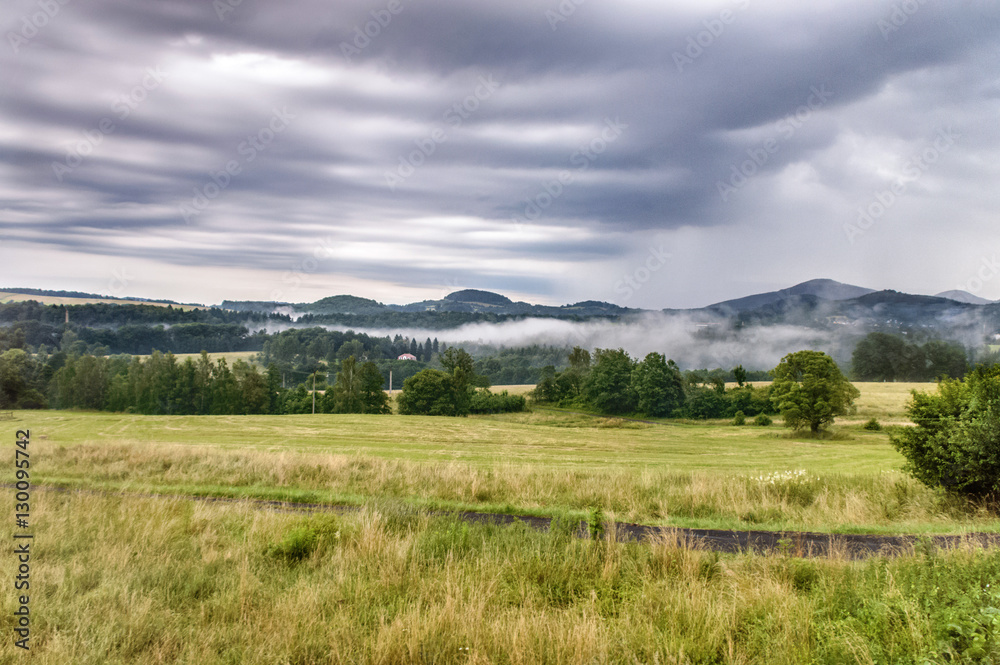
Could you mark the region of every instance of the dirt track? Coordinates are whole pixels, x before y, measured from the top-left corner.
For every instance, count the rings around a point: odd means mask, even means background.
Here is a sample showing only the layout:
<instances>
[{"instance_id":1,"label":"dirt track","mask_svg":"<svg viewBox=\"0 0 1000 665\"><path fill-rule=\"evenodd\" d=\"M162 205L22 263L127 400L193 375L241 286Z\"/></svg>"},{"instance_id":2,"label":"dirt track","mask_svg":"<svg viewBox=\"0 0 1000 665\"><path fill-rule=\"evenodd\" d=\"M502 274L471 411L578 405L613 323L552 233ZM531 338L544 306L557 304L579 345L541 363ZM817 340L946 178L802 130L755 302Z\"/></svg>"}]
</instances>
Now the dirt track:
<instances>
[{"instance_id":1,"label":"dirt track","mask_svg":"<svg viewBox=\"0 0 1000 665\"><path fill-rule=\"evenodd\" d=\"M803 557L823 557L831 554L856 559L879 555L892 556L909 553L918 545L947 549L962 544L970 544L985 547L1000 547L1000 534L980 533L938 536L831 534L807 532L738 531L652 526L626 523L608 524L618 539L636 542L666 541L679 543L692 548L731 553L752 552L763 554L775 553ZM323 504L294 503L253 499L240 499L73 489L39 485L33 489L48 491L82 493L110 496L127 496L249 505L259 509L301 513L328 512L343 514L358 511L358 507ZM551 518L475 512L456 512L434 511L434 515L456 515L465 521L500 525L520 523L539 530L549 530ZM586 523L581 521L576 535L583 538L589 537Z\"/></svg>"}]
</instances>

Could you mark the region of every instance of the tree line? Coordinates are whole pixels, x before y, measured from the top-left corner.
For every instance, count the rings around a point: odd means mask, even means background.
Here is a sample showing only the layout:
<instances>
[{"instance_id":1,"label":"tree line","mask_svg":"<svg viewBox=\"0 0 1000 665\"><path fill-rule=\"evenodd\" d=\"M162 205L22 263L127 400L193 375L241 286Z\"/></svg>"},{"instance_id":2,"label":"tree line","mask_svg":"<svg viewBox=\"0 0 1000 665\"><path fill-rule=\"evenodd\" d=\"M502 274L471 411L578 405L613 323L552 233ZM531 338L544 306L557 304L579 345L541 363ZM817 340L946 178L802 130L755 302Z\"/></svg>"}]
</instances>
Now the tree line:
<instances>
[{"instance_id":1,"label":"tree line","mask_svg":"<svg viewBox=\"0 0 1000 665\"><path fill-rule=\"evenodd\" d=\"M569 368L559 372L553 365L544 368L542 377L532 394L535 401L545 404L582 408L612 415L634 414L653 417L714 418L734 417L738 412L748 416L775 413L770 397L770 387L754 387L748 384L748 373L740 366L731 371L737 386L727 388L725 372L692 371L684 374L675 362L656 352L647 354L641 361L632 358L622 349L596 349L592 357L588 350L576 346L568 356Z\"/></svg>"},{"instance_id":2,"label":"tree line","mask_svg":"<svg viewBox=\"0 0 1000 665\"><path fill-rule=\"evenodd\" d=\"M352 356L343 361L332 387L319 379L317 393L307 390L305 381L292 388L284 388L281 373L273 363L262 371L254 365L239 359L229 365L224 357L213 361L204 351L197 359L187 358L180 362L173 354L156 352L144 359L122 355L114 356L74 355L63 353L29 355L23 349L10 349L0 355L0 408L47 408L100 410L155 415L213 415L310 413L314 410L319 413L389 413L388 397L383 390L385 379L374 363L359 363Z\"/></svg>"},{"instance_id":3,"label":"tree line","mask_svg":"<svg viewBox=\"0 0 1000 665\"><path fill-rule=\"evenodd\" d=\"M263 371L255 365L238 359L230 365L224 357L213 361L206 352L180 361L171 353L155 352L146 359L127 355L105 356L59 352L30 355L22 349L9 349L0 355L0 409L46 408L99 410L154 415L210 415L336 413L391 414L386 377L375 362L358 360L352 354L340 360L334 373L316 372L290 387L277 364L271 363ZM471 356L462 349L448 348L441 355L442 370L425 368L404 381L399 400L400 413L407 415L462 415L519 411L526 407L525 397L491 392L488 379L475 373Z\"/></svg>"},{"instance_id":4,"label":"tree line","mask_svg":"<svg viewBox=\"0 0 1000 665\"><path fill-rule=\"evenodd\" d=\"M796 429L809 429L814 435L833 423L836 416L851 412L854 400L861 394L846 378L831 357L819 351L805 350L786 355L769 374L773 379L770 385L757 388L746 383L748 374L740 365L732 370L737 386L728 387L717 375L710 386L694 382L692 372L685 378L674 361L658 353L650 353L641 361L632 359L624 350L596 349L593 358L587 350L575 347L569 357L570 368L562 372L549 371L533 392L535 401L592 410L602 414L684 418L734 418L734 424L743 425L747 416L757 416L757 424L771 424L769 414L781 413L787 425Z\"/></svg>"}]
</instances>

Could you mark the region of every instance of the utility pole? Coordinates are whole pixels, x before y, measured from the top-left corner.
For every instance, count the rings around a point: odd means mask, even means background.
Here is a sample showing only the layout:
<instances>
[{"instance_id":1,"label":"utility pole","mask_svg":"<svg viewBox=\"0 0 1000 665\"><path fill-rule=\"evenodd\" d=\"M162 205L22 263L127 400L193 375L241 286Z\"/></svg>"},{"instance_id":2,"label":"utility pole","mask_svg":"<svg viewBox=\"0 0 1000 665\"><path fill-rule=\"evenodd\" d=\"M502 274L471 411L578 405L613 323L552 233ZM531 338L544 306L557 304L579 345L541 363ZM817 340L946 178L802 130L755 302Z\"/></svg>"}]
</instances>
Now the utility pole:
<instances>
[{"instance_id":1,"label":"utility pole","mask_svg":"<svg viewBox=\"0 0 1000 665\"><path fill-rule=\"evenodd\" d=\"M389 394L391 397L392 393L392 385L393 387L392 380L392 370L390 370L389 385Z\"/></svg>"},{"instance_id":2,"label":"utility pole","mask_svg":"<svg viewBox=\"0 0 1000 665\"><path fill-rule=\"evenodd\" d=\"M315 393L316 387L315 389L316 383L316 373L314 370L313 377L312 403L312 414L315 415L315 397L316 391Z\"/></svg>"}]
</instances>

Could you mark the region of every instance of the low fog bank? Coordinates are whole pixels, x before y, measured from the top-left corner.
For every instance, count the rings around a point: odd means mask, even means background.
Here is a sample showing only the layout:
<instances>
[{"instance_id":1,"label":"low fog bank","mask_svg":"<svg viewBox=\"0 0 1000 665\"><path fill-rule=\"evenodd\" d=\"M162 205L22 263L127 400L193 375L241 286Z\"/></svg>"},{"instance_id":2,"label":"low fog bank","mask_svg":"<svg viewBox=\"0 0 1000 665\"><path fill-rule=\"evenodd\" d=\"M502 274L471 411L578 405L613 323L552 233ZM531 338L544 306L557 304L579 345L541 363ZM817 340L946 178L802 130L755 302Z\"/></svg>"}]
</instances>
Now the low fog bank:
<instances>
[{"instance_id":1,"label":"low fog bank","mask_svg":"<svg viewBox=\"0 0 1000 665\"><path fill-rule=\"evenodd\" d=\"M578 346L591 350L595 348L623 348L632 356L640 359L653 350L675 360L684 369L717 368L729 369L740 364L749 369L771 370L788 353L804 349L823 350L841 363L849 363L853 346L863 333L849 328L838 334L806 327L789 325L759 326L734 331L726 318L707 323L702 315L697 319L684 315L649 314L623 322L600 320L577 322L547 318L530 318L499 323L471 323L453 329L435 330L416 328L351 328L356 331L379 337L399 335L421 341L434 338L449 345L462 345L515 347L537 345L564 347ZM327 330L347 330L346 326L324 325Z\"/></svg>"}]
</instances>

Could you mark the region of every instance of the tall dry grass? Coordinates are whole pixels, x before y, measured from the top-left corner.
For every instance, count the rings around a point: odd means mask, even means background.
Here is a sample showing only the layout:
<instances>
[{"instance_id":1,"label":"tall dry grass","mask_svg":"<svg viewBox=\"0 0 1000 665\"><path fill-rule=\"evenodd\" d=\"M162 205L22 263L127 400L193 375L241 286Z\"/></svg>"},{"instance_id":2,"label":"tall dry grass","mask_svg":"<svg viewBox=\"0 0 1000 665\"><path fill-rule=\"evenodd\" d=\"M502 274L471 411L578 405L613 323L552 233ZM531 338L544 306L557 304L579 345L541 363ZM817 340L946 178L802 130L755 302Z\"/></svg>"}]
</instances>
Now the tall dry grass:
<instances>
[{"instance_id":1,"label":"tall dry grass","mask_svg":"<svg viewBox=\"0 0 1000 665\"><path fill-rule=\"evenodd\" d=\"M1000 657L997 632L986 624L1000 600L986 585L1000 577L1000 554L970 549L859 563L836 559L801 561L783 557L719 556L665 538L649 546L603 541L574 539L569 523L557 523L549 533L431 518L396 504L375 504L349 516L304 516L253 510L239 505L39 492L35 503L36 557L32 574L32 662L43 664L117 665L126 663L271 664L507 663L516 665L622 663L916 662L926 657L933 662L968 651L972 643L945 626L948 620L968 634L981 633L986 657ZM0 632L12 634L12 594L4 594L0 611ZM2 662L17 658L10 638L0 644Z\"/></svg>"},{"instance_id":2,"label":"tall dry grass","mask_svg":"<svg viewBox=\"0 0 1000 665\"><path fill-rule=\"evenodd\" d=\"M896 531L955 531L1000 528L995 514L933 492L898 472L871 475L774 473L751 475L728 475L715 472L679 472L609 468L559 468L500 463L487 467L459 462L431 463L337 454L221 450L184 445L110 442L98 445L50 446L41 453L47 463L38 471L40 480L72 485L152 491L354 503L373 497L396 498L422 506L552 513L600 508L622 521L742 528Z\"/></svg>"}]
</instances>

